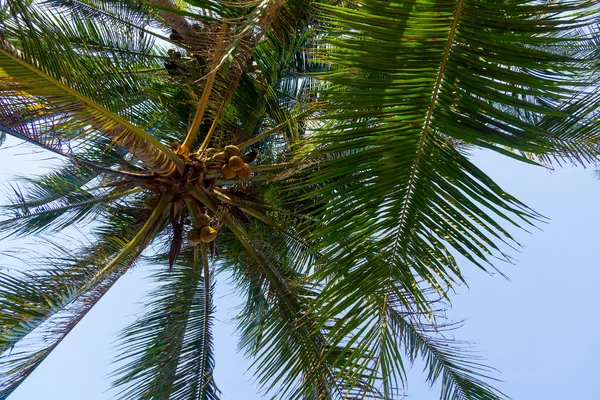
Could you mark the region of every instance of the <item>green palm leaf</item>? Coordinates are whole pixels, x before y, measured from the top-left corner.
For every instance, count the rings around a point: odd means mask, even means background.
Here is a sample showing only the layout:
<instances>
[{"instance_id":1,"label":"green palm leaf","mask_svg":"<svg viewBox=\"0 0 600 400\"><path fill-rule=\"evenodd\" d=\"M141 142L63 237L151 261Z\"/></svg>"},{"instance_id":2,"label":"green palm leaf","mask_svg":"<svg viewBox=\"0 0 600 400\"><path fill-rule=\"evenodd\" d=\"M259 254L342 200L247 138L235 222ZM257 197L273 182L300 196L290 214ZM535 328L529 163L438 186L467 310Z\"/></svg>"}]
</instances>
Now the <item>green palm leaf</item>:
<instances>
[{"instance_id":1,"label":"green palm leaf","mask_svg":"<svg viewBox=\"0 0 600 400\"><path fill-rule=\"evenodd\" d=\"M123 200L127 196L139 192L138 188L133 189L126 187L107 188L90 183L98 177L98 173L88 168L68 164L61 170L47 174L38 178L22 178L26 188L24 194L22 188L13 188L15 195L11 205L2 206L12 216L0 221L0 232L10 235L26 235L40 233L50 229L58 231L85 219L92 213L96 214L96 218L106 216L110 205Z\"/></svg>"},{"instance_id":2,"label":"green palm leaf","mask_svg":"<svg viewBox=\"0 0 600 400\"><path fill-rule=\"evenodd\" d=\"M55 36L55 33L43 33L49 26L58 25L64 30L72 26L66 21L43 19L32 11L21 11L20 17L26 21L25 27L15 22L8 34L18 38L24 51L11 45L4 39L0 49L1 73L5 81L0 89L10 102L1 108L2 124L17 131L32 131L27 137L42 136L40 140L47 142L42 135L49 134L53 140L57 140L56 130L71 134L88 135L92 138L99 132L129 148L137 148L137 155L151 167L161 170L170 166L169 157L176 162L180 162L165 145L143 130L111 110L117 108L123 109L123 105L113 103L119 96L112 96L104 90L95 91L92 83L99 80L88 74L73 74L80 64L90 63L65 43L44 41L39 38ZM124 81L114 66L104 57L104 69L101 76L105 84L112 80L117 91ZM58 37L65 42L73 38L73 31L70 36ZM61 54L64 58L57 60L49 56L53 54ZM100 93L104 104L98 102ZM21 6L14 4L15 10L19 10ZM87 92L79 92L85 87ZM98 29L95 34L102 34ZM105 28L104 35L109 32Z\"/></svg>"},{"instance_id":3,"label":"green palm leaf","mask_svg":"<svg viewBox=\"0 0 600 400\"><path fill-rule=\"evenodd\" d=\"M58 281L49 286L45 281L57 276L48 275L28 276L23 279L3 278L0 283L2 299L0 301L6 308L2 316L4 322L0 332L0 351L6 351L6 346L11 345L10 352L0 360L0 370L4 372L0 382L0 399L6 399L44 360L60 343L75 326L125 272L127 268L120 268L110 273L98 283L85 292L79 293L68 292L66 287L57 285ZM27 340L27 335L38 327L44 330L41 349L35 338ZM9 315L14 313L20 315L18 325L8 328L6 324ZM19 293L27 295L28 299L15 296L15 287ZM22 343L17 344L17 350L13 351L13 347L17 341ZM26 315L30 316L28 320L20 320ZM24 301L30 301L30 304L23 304ZM23 346L26 350L21 350Z\"/></svg>"},{"instance_id":4,"label":"green palm leaf","mask_svg":"<svg viewBox=\"0 0 600 400\"><path fill-rule=\"evenodd\" d=\"M528 162L525 156L505 150L548 155L569 153L568 138L588 137L590 146L581 149L589 158L597 150L598 132L579 126L563 133L515 116L522 109L539 119L569 122L570 114L550 105L549 101L567 102L577 85L590 86L594 83L585 63L587 56L576 49L564 52L566 43L576 44L585 39L571 37L573 30L588 22L585 2L556 5L551 14L534 4L454 1L423 4L358 1L339 6L326 3L314 5L320 19L325 22L321 47L316 50L315 58L331 65L331 72L320 76L327 84L322 93L328 101L322 119L323 123L306 142L303 157L326 159L308 169L309 176L292 187L307 190L302 200L318 199L318 209L311 214L317 222L311 229L315 247L322 255L321 266L314 277L328 283L320 294L321 316L344 315L333 343L343 343L344 338L363 328L356 345L375 354L375 364L369 364L381 374L386 396L399 384L404 366L391 323L387 298L392 293L407 306L414 302L419 310L428 310L430 300L422 291L427 285L443 296L458 281L464 281L454 257L457 253L487 271L494 257L509 259L499 245L515 242L500 220L523 227L540 218L481 172L454 143L460 142L492 149ZM461 383L444 384L444 398L496 398L476 377L467 377L474 371L464 370ZM442 361L430 363L430 380L435 380ZM582 118L589 118L590 112L582 111Z\"/></svg>"},{"instance_id":5,"label":"green palm leaf","mask_svg":"<svg viewBox=\"0 0 600 400\"><path fill-rule=\"evenodd\" d=\"M71 256L67 250L59 248L66 256L57 257L55 263L49 257L43 261L51 264L46 266L37 273L26 273L21 276L4 275L0 283L0 302L2 306L2 325L0 325L0 351L6 359L2 363L2 368L7 372L5 381L0 382L1 394L8 396L39 364L58 344L137 258L150 241L157 227L157 223L169 198L165 197L150 217L145 219L141 228L139 212L126 213L127 209L120 208L117 215L112 217L109 224L97 228L99 243L83 249L80 254ZM58 318L58 325L52 333L54 340L45 344L41 350L30 352L23 356L18 352L13 359L8 349L18 344L37 328L47 324L52 327L52 318ZM58 313L66 313L67 317L61 317ZM129 240L123 238L134 236Z\"/></svg>"},{"instance_id":6,"label":"green palm leaf","mask_svg":"<svg viewBox=\"0 0 600 400\"><path fill-rule=\"evenodd\" d=\"M242 350L252 361L258 384L276 397L290 399L399 398L406 383L406 368L422 357L429 383L442 382L442 400L506 398L489 384L491 372L457 342L438 333L445 328L437 308L456 284L465 282L458 256L489 272L497 259L511 261L510 251L518 246L511 231L532 226L543 218L501 188L469 159L470 150L483 147L531 164L589 163L597 159L600 138L597 89L599 51L597 5L591 0L547 2L488 0L443 0L434 2L361 0L341 2L296 0L243 2L150 0L146 1L51 0L42 3L12 0L0 12L0 143L7 133L66 157L70 162L51 174L21 180L7 209L12 215L0 223L4 234L59 233L71 225L97 221L95 241L78 262L50 262L38 271L0 275L0 372L0 398L6 397L37 366L149 245L159 253L148 260L171 266L153 275L159 286L149 294L143 317L123 331L115 385L119 397L135 399L215 399L221 396L212 376L215 365L211 332L216 278L227 275L247 300L238 321ZM45 330L52 340L42 346L11 353ZM208 264L208 251L213 254L217 275Z\"/></svg>"},{"instance_id":7,"label":"green palm leaf","mask_svg":"<svg viewBox=\"0 0 600 400\"><path fill-rule=\"evenodd\" d=\"M173 271L160 270L153 277L161 286L149 295L146 314L121 333L120 355L115 361L125 362L115 373L118 377L113 384L120 389L119 398L144 399L160 399L164 398L177 399L219 399L219 392L212 377L214 366L214 358L211 332L213 307L212 302L214 286L208 282L209 277L204 278L205 269L193 262L190 250L181 257L186 261L181 261Z\"/></svg>"}]
</instances>

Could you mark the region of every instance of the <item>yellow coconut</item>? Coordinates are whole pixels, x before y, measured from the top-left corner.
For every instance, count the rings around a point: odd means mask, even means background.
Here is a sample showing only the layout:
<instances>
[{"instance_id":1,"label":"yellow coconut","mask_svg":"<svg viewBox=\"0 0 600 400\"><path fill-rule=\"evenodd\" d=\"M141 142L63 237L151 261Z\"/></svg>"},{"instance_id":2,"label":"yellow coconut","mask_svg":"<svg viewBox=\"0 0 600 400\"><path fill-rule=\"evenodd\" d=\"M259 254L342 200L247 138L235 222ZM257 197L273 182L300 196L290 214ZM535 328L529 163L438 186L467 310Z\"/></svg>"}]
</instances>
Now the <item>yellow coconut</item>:
<instances>
[{"instance_id":1,"label":"yellow coconut","mask_svg":"<svg viewBox=\"0 0 600 400\"><path fill-rule=\"evenodd\" d=\"M224 151L226 154L228 158L234 156L240 156L240 150L237 146L233 145L227 145L226 147L225 145Z\"/></svg>"},{"instance_id":2,"label":"yellow coconut","mask_svg":"<svg viewBox=\"0 0 600 400\"><path fill-rule=\"evenodd\" d=\"M201 215L197 216L196 220L194 223L194 228L199 229L200 229L205 226L209 225L210 221L210 216L209 216L206 214L199 214Z\"/></svg>"},{"instance_id":3,"label":"yellow coconut","mask_svg":"<svg viewBox=\"0 0 600 400\"><path fill-rule=\"evenodd\" d=\"M236 176L236 172L231 169L227 164L224 164L221 169L221 172L224 178L229 179L233 178Z\"/></svg>"},{"instance_id":4,"label":"yellow coconut","mask_svg":"<svg viewBox=\"0 0 600 400\"><path fill-rule=\"evenodd\" d=\"M213 228L209 226L206 226L201 229L200 233L200 237L201 241L205 243L209 243L213 241L217 235L217 231Z\"/></svg>"},{"instance_id":5,"label":"yellow coconut","mask_svg":"<svg viewBox=\"0 0 600 400\"><path fill-rule=\"evenodd\" d=\"M201 243L202 242L201 237L201 231L197 229L191 229L193 230L188 231L187 236L188 242L192 245L197 245Z\"/></svg>"},{"instance_id":6,"label":"yellow coconut","mask_svg":"<svg viewBox=\"0 0 600 400\"><path fill-rule=\"evenodd\" d=\"M238 171L237 170L237 174L240 178L245 179L249 178L251 174L251 167L246 163L245 163L242 169Z\"/></svg>"},{"instance_id":7,"label":"yellow coconut","mask_svg":"<svg viewBox=\"0 0 600 400\"><path fill-rule=\"evenodd\" d=\"M239 171L244 168L244 161L238 156L233 156L229 159L228 164L229 168L234 171Z\"/></svg>"}]
</instances>

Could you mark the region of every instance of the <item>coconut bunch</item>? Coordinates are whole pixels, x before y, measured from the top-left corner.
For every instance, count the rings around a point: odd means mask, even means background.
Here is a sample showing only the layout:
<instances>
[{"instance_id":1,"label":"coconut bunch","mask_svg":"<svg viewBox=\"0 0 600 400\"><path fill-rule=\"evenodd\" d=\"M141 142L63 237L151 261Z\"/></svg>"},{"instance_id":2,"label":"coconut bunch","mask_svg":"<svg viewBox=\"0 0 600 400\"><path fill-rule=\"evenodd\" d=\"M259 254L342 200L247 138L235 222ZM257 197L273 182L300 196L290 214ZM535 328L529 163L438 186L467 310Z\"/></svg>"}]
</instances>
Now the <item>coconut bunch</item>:
<instances>
[{"instance_id":1,"label":"coconut bunch","mask_svg":"<svg viewBox=\"0 0 600 400\"><path fill-rule=\"evenodd\" d=\"M197 245L201 243L209 243L215 240L217 234L217 230L210 226L211 219L209 215L205 214L200 214L193 223L193 229L187 232L187 236L188 242L192 245Z\"/></svg>"},{"instance_id":2,"label":"coconut bunch","mask_svg":"<svg viewBox=\"0 0 600 400\"><path fill-rule=\"evenodd\" d=\"M210 148L206 149L205 154L207 158L206 161L209 173L214 172L220 172L223 177L227 179L235 178L236 176L242 179L246 179L250 177L251 173L251 166L247 163L252 161L254 157L250 154L242 157L240 150L236 145L226 145L222 152L214 148Z\"/></svg>"}]
</instances>

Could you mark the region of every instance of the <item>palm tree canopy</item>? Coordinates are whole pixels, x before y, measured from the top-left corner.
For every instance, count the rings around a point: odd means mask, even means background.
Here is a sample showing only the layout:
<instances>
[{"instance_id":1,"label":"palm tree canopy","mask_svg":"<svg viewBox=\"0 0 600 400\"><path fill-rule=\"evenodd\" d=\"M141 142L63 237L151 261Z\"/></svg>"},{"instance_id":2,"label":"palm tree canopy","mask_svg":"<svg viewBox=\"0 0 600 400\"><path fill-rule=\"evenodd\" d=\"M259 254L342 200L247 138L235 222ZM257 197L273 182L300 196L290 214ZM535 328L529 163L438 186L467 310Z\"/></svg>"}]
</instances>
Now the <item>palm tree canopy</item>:
<instances>
[{"instance_id":1,"label":"palm tree canopy","mask_svg":"<svg viewBox=\"0 0 600 400\"><path fill-rule=\"evenodd\" d=\"M247 302L237 319L242 351L251 358L259 385L284 399L400 398L406 379L405 370L415 359L424 359L429 383L442 380L442 400L507 398L489 383L490 370L442 332L447 328L440 314L454 285L466 282L455 257L459 255L485 271L495 270L494 259L508 260L517 243L510 234L543 218L497 185L468 158L472 148L485 148L533 164L589 163L597 159L600 134L598 83L600 55L598 6L596 1L456 0L414 1L348 0L177 1L167 0L8 0L0 5L0 141L8 134L62 156L65 165L46 175L24 178L0 223L2 235L56 234L75 224L92 239L76 250L56 246L51 254L19 271L0 274L0 399L7 398L134 263L149 262L164 264L141 317L122 332L114 384L118 399L219 399L211 332L216 278L227 274Z\"/></svg>"}]
</instances>

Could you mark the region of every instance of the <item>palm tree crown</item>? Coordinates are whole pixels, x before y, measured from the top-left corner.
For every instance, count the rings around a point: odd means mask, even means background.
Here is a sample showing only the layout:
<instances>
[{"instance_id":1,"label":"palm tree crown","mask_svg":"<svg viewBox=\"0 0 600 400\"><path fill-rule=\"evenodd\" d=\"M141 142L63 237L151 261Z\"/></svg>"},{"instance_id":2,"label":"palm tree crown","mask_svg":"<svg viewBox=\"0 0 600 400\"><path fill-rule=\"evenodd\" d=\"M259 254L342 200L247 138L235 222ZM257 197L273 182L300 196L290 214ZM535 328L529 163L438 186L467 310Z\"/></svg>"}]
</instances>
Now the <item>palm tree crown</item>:
<instances>
[{"instance_id":1,"label":"palm tree crown","mask_svg":"<svg viewBox=\"0 0 600 400\"><path fill-rule=\"evenodd\" d=\"M27 178L5 210L12 215L0 222L3 235L57 234L72 225L85 227L89 240L79 249L58 248L38 265L0 274L0 400L8 397L135 262L149 261L165 265L141 317L122 332L114 383L118 399L216 399L221 396L213 377L212 317L216 278L227 273L247 303L237 319L243 352L252 359L258 383L281 399L400 398L408 364L424 358L429 382L442 381L441 399L498 399L506 397L488 383L489 369L463 350L459 342L444 338L440 309L449 301L448 292L464 279L454 257L460 255L487 272L495 258L510 260L510 249L516 245L509 228L528 227L542 217L503 190L468 159L473 147L486 148L529 163L589 163L597 158L600 133L598 82L600 16L596 0L472 0L396 1L263 0L249 1L193 0L9 0L0 6L0 131L49 150L64 159L64 166L39 177Z\"/></svg>"}]
</instances>

